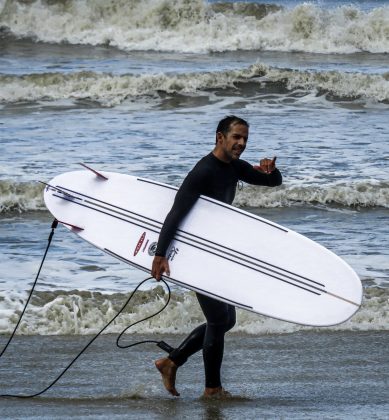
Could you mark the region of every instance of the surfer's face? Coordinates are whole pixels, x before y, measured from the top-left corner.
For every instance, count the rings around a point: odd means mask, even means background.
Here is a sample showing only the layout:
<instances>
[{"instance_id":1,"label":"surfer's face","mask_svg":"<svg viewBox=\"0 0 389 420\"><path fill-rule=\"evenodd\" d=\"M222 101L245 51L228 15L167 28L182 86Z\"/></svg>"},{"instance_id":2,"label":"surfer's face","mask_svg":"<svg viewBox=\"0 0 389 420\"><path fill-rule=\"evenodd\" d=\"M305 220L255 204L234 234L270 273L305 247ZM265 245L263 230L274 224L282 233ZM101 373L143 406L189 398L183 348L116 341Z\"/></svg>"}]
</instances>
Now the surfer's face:
<instances>
[{"instance_id":1,"label":"surfer's face","mask_svg":"<svg viewBox=\"0 0 389 420\"><path fill-rule=\"evenodd\" d=\"M247 142L249 133L248 126L241 124L232 124L229 130L225 136L222 132L217 133L217 148L220 154L224 161L228 162L239 159L246 147Z\"/></svg>"}]
</instances>

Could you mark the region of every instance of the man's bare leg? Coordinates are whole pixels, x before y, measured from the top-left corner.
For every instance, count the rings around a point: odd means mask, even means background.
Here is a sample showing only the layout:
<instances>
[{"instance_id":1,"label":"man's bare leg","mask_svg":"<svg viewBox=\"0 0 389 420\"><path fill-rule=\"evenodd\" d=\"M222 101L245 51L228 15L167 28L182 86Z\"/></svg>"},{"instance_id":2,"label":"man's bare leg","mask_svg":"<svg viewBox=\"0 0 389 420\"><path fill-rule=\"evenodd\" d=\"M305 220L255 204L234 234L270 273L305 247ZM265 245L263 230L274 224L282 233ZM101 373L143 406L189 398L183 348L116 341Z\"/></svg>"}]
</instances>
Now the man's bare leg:
<instances>
[{"instance_id":1,"label":"man's bare leg","mask_svg":"<svg viewBox=\"0 0 389 420\"><path fill-rule=\"evenodd\" d=\"M180 395L177 391L175 387L176 375L177 368L178 368L174 362L168 358L163 358L156 360L155 365L161 374L164 386L168 392L169 392L174 396L178 396Z\"/></svg>"}]
</instances>

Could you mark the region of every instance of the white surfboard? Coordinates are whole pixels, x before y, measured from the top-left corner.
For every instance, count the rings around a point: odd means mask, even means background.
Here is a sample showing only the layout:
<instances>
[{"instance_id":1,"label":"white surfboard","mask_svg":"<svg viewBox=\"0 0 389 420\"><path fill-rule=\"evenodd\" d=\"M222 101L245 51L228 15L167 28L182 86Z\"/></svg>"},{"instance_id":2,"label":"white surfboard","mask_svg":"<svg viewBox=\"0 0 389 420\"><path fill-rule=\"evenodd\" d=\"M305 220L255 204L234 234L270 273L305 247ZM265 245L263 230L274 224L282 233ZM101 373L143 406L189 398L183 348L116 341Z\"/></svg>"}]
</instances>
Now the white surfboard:
<instances>
[{"instance_id":1,"label":"white surfboard","mask_svg":"<svg viewBox=\"0 0 389 420\"><path fill-rule=\"evenodd\" d=\"M287 228L219 201L202 196L181 224L169 249L170 277L163 276L167 280L184 287L257 313L295 323L316 326L326 326L340 323L350 318L360 308L362 297L361 281L349 265L333 253L317 243ZM54 217L82 238L115 258L150 273L160 229L172 205L177 188L154 181L117 173L107 172L96 173L86 170L65 173L54 178L47 185L44 192L44 199L47 207Z\"/></svg>"}]
</instances>

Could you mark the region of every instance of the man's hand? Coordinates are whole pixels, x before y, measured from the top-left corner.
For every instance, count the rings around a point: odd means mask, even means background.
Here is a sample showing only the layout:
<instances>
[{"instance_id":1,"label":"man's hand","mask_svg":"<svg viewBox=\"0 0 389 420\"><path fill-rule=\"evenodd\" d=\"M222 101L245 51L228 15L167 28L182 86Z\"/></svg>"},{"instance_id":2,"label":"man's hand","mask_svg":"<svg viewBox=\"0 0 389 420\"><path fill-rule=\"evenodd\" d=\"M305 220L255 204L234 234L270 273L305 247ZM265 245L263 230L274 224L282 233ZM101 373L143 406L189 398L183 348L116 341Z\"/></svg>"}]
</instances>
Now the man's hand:
<instances>
[{"instance_id":1,"label":"man's hand","mask_svg":"<svg viewBox=\"0 0 389 420\"><path fill-rule=\"evenodd\" d=\"M159 256L155 256L152 265L151 275L158 281L160 281L163 274L166 273L167 276L170 276L170 270L168 261L165 257Z\"/></svg>"},{"instance_id":2,"label":"man's hand","mask_svg":"<svg viewBox=\"0 0 389 420\"><path fill-rule=\"evenodd\" d=\"M272 159L267 158L260 160L260 165L253 165L254 169L266 174L269 174L275 170L276 166L275 164L277 157L275 157Z\"/></svg>"}]
</instances>

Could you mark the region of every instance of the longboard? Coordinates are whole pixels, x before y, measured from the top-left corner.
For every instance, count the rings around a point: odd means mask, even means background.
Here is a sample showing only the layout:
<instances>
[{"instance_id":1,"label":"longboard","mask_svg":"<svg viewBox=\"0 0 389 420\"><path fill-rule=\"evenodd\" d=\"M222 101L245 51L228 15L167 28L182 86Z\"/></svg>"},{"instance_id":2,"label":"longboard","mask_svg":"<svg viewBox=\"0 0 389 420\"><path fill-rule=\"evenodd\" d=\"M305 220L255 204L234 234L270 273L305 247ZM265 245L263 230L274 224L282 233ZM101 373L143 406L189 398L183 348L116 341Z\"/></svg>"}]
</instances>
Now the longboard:
<instances>
[{"instance_id":1,"label":"longboard","mask_svg":"<svg viewBox=\"0 0 389 420\"><path fill-rule=\"evenodd\" d=\"M345 322L360 308L363 293L360 279L347 263L328 249L304 236L271 221L202 195L179 227L167 253L170 267L170 276L165 279L178 285L256 313L295 323L314 326L327 326ZM47 183L44 192L45 204L55 218L83 239L115 258L149 273L163 222L172 205L177 188L156 181L118 173L83 170L60 174Z\"/></svg>"}]
</instances>

